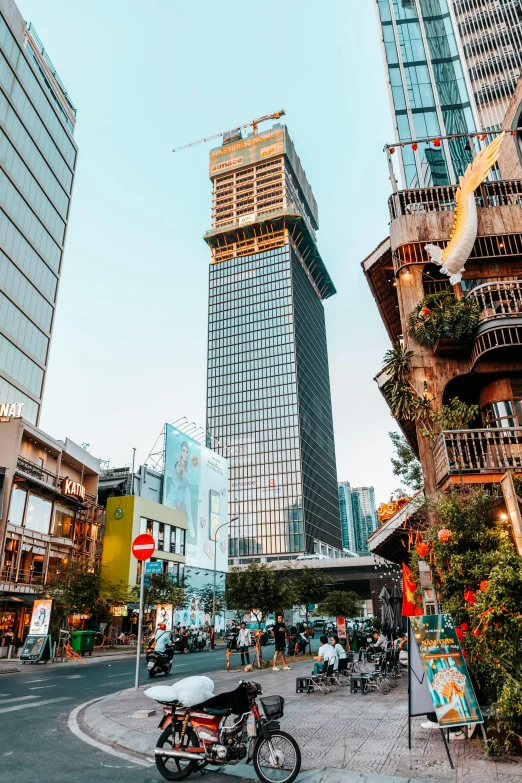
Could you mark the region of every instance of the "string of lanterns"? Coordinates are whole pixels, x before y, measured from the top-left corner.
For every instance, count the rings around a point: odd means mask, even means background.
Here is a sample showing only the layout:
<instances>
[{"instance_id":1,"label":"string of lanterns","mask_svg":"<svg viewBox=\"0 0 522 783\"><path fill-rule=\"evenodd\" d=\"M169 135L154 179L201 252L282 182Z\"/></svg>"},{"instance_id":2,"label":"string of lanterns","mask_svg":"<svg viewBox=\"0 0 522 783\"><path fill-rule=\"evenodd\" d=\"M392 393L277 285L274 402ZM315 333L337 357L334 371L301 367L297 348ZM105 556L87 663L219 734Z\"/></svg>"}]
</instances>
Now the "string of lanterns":
<instances>
[{"instance_id":1,"label":"string of lanterns","mask_svg":"<svg viewBox=\"0 0 522 783\"><path fill-rule=\"evenodd\" d=\"M385 148L389 150L390 154L394 154L397 147L406 148L404 147L410 146L414 152L417 150L419 145L417 141L411 142L400 142L393 146L386 145ZM436 148L440 148L442 139L440 138L434 138L432 139L428 139L424 142L429 146L431 144ZM487 133L481 133L473 137L483 142L487 137ZM448 138L452 141L458 138L472 138L472 136L463 135L459 136L454 136ZM510 131L510 136L517 136L517 131Z\"/></svg>"}]
</instances>

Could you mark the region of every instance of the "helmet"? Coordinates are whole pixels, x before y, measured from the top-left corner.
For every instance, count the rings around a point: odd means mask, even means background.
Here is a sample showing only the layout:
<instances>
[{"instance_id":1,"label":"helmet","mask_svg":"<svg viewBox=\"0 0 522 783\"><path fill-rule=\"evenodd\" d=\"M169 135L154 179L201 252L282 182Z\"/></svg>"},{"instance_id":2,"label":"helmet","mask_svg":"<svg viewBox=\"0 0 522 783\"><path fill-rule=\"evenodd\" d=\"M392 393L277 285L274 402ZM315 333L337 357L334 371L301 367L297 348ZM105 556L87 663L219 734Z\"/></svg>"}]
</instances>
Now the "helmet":
<instances>
[{"instance_id":1,"label":"helmet","mask_svg":"<svg viewBox=\"0 0 522 783\"><path fill-rule=\"evenodd\" d=\"M160 627L161 630L166 630L166 625L165 623L161 623L159 627Z\"/></svg>"}]
</instances>

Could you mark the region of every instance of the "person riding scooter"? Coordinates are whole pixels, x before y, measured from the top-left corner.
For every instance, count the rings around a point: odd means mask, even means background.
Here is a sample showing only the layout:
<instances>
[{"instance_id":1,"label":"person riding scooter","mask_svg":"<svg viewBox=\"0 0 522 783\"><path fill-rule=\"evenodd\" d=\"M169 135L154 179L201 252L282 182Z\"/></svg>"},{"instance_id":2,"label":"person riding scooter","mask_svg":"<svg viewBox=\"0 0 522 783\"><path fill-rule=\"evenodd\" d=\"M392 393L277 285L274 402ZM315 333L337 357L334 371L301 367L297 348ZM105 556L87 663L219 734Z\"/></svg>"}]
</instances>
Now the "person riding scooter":
<instances>
[{"instance_id":1,"label":"person riding scooter","mask_svg":"<svg viewBox=\"0 0 522 783\"><path fill-rule=\"evenodd\" d=\"M155 648L156 652L164 654L169 661L173 659L174 651L172 640L172 636L170 631L167 631L166 623L161 623L156 631L155 640Z\"/></svg>"}]
</instances>

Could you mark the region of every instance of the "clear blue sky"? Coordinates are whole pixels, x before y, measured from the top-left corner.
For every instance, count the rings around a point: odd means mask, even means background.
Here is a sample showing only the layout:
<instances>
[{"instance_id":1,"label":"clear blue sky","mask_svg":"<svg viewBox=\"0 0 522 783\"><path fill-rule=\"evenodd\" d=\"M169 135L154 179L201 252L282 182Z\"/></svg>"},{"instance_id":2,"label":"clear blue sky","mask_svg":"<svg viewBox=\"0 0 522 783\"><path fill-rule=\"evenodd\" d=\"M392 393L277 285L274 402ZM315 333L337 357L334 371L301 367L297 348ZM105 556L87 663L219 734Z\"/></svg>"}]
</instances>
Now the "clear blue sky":
<instances>
[{"instance_id":1,"label":"clear blue sky","mask_svg":"<svg viewBox=\"0 0 522 783\"><path fill-rule=\"evenodd\" d=\"M382 144L392 139L392 128L373 0L298 0L256 3L172 0L83 0L18 0L21 12L35 26L78 110L76 139L80 149L41 425L52 436L90 443L91 452L118 466L129 462L135 445L138 464L145 460L165 421L171 422L183 416L205 425L207 296L209 252L201 236L210 224L211 190L208 173L208 143L173 155L172 148L281 108L320 207L319 247L339 293L325 303L339 479L358 485L374 484L378 502L400 483L391 473L388 431L394 424L373 380L389 343L359 263L387 235L389 182Z\"/></svg>"}]
</instances>

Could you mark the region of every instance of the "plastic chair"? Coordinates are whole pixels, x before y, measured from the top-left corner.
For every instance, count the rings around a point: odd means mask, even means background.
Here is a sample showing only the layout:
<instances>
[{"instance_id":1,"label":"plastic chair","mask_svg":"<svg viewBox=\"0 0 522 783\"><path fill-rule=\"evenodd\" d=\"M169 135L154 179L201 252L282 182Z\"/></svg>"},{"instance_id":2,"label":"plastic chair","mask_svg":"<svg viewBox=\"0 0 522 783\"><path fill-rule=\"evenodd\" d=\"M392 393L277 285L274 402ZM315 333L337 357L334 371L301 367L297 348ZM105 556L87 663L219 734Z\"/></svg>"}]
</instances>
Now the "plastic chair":
<instances>
[{"instance_id":1,"label":"plastic chair","mask_svg":"<svg viewBox=\"0 0 522 783\"><path fill-rule=\"evenodd\" d=\"M307 678L314 688L316 687L324 693L329 693L327 678L329 666L329 661L325 660L323 663L323 668L321 672L317 674L312 674Z\"/></svg>"}]
</instances>

